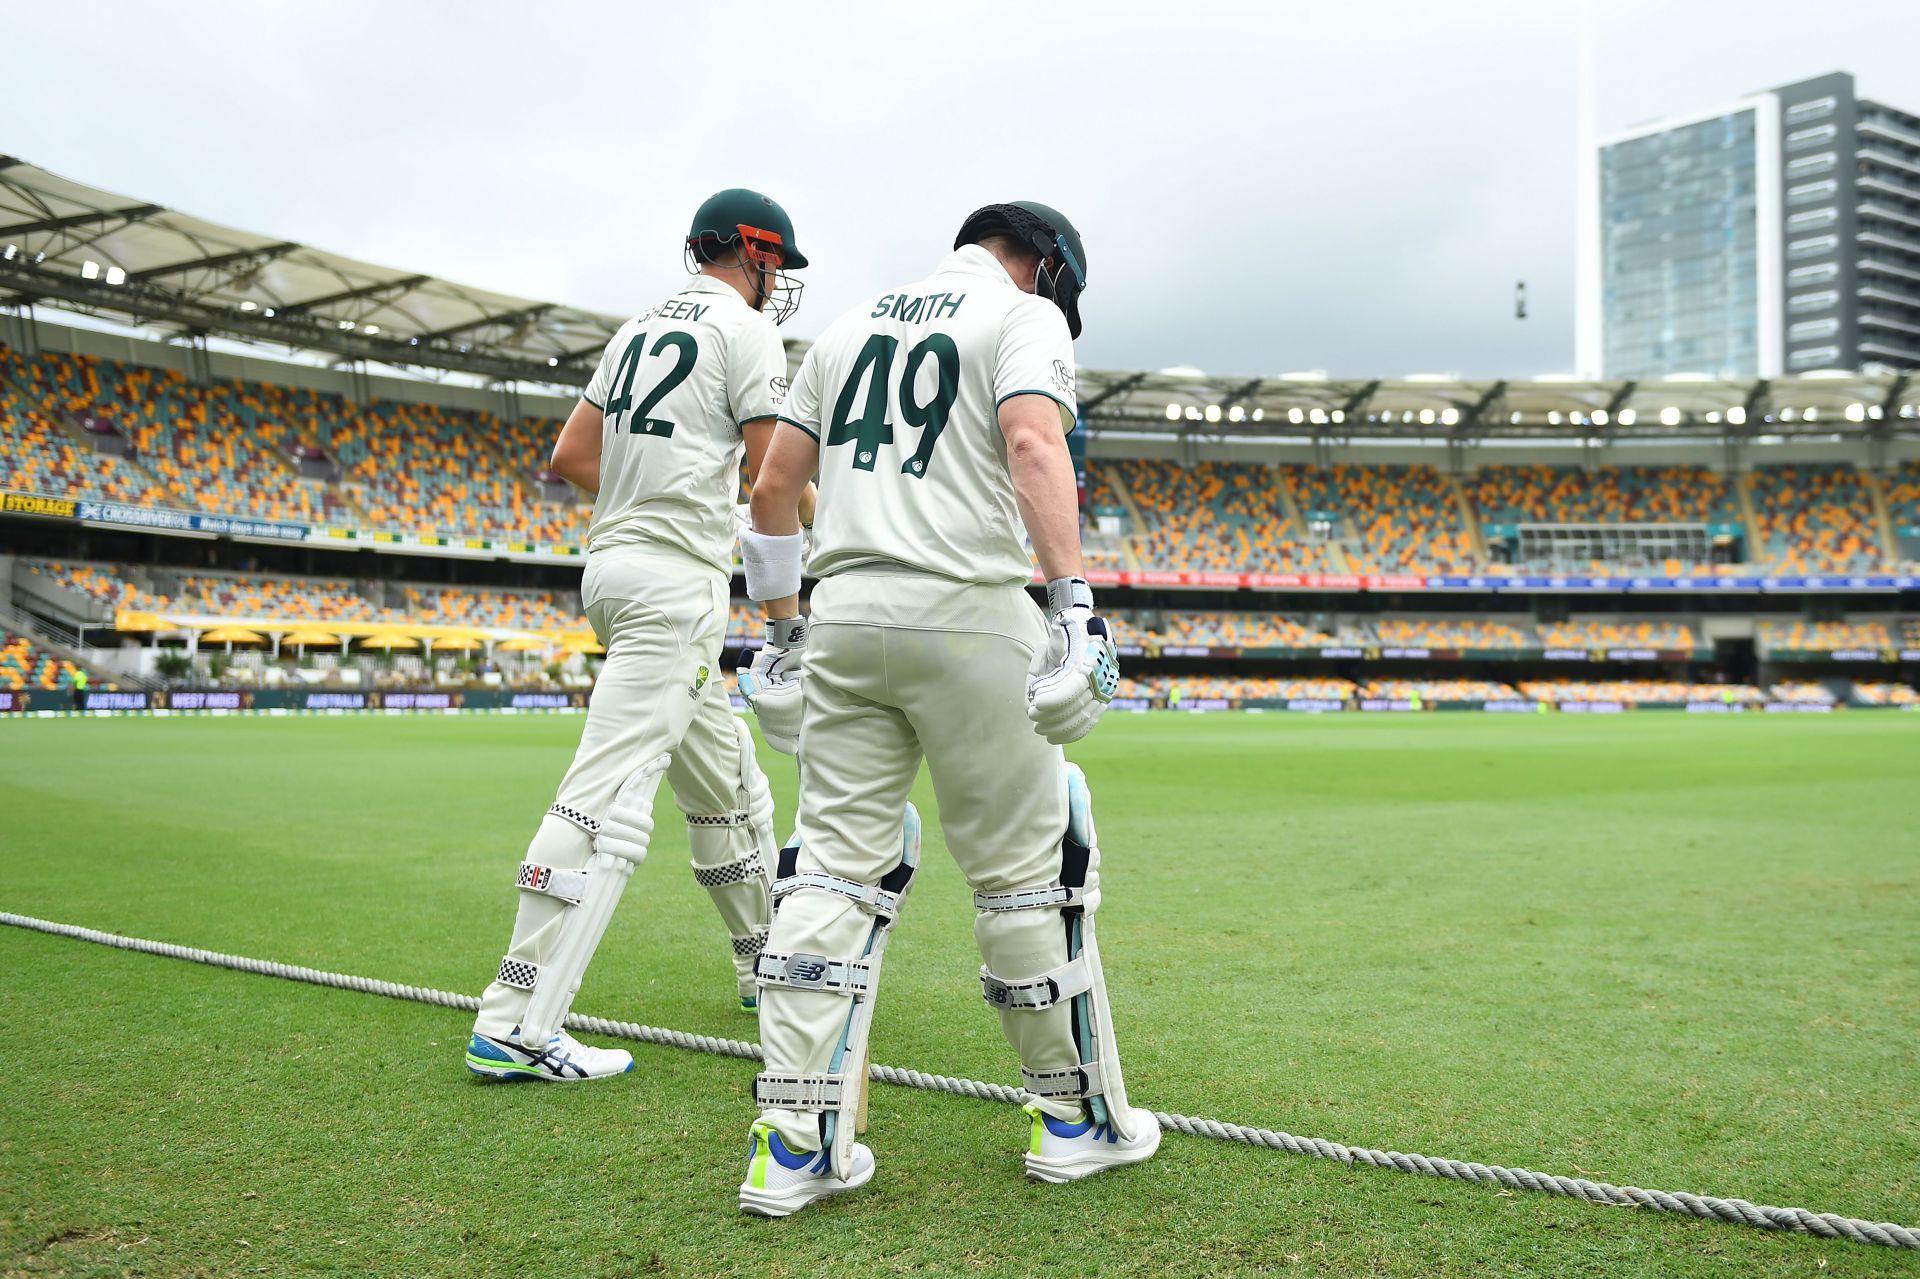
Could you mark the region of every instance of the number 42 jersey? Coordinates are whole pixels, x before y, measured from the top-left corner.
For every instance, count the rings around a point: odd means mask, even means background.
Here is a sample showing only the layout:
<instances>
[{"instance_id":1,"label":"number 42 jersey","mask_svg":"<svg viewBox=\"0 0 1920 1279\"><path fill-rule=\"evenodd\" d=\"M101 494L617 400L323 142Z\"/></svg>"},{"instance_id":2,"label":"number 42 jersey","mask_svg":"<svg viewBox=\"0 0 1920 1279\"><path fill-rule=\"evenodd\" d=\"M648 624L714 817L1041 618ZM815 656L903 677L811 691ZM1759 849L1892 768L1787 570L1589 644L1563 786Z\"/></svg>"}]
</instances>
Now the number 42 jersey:
<instances>
[{"instance_id":1,"label":"number 42 jersey","mask_svg":"<svg viewBox=\"0 0 1920 1279\"><path fill-rule=\"evenodd\" d=\"M589 551L650 542L680 549L730 574L736 531L734 516L743 451L742 423L775 416L786 394L785 349L771 320L750 308L731 285L696 274L678 294L622 325L611 340L583 397L604 413L599 490L589 535Z\"/></svg>"},{"instance_id":2,"label":"number 42 jersey","mask_svg":"<svg viewBox=\"0 0 1920 1279\"><path fill-rule=\"evenodd\" d=\"M810 347L780 419L813 435L820 445L818 502L809 571L820 578L861 565L896 566L971 583L1027 583L1032 572L1010 476L997 408L1012 396L1038 393L1058 403L1064 431L1074 423L1074 356L1065 317L1053 303L1018 289L994 255L977 245L954 251L928 279L877 295L842 316Z\"/></svg>"}]
</instances>

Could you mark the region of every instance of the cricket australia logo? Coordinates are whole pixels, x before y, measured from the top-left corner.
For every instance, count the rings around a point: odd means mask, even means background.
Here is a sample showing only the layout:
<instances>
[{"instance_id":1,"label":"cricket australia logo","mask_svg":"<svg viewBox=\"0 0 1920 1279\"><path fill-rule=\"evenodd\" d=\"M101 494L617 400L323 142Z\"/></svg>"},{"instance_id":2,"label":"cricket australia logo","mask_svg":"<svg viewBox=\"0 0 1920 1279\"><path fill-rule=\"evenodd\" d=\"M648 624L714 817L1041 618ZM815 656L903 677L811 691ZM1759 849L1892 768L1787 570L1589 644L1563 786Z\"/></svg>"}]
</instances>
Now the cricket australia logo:
<instances>
[{"instance_id":1,"label":"cricket australia logo","mask_svg":"<svg viewBox=\"0 0 1920 1279\"><path fill-rule=\"evenodd\" d=\"M704 664L698 667L694 680L689 690L689 698L697 700L701 693L710 675L709 667Z\"/></svg>"}]
</instances>

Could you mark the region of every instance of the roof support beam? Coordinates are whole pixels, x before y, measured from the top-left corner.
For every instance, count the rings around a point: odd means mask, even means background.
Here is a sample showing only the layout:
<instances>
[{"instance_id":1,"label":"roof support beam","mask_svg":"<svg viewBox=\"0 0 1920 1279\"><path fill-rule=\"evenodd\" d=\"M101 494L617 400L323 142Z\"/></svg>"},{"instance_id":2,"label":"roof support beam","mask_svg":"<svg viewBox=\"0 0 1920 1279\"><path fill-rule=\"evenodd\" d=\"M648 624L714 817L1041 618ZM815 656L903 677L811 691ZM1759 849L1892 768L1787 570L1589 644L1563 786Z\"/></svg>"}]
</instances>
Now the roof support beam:
<instances>
[{"instance_id":1,"label":"roof support beam","mask_svg":"<svg viewBox=\"0 0 1920 1279\"><path fill-rule=\"evenodd\" d=\"M1359 390L1349 397L1342 407L1343 416L1350 422L1365 408L1380 385L1380 381L1376 379L1368 382Z\"/></svg>"},{"instance_id":2,"label":"roof support beam","mask_svg":"<svg viewBox=\"0 0 1920 1279\"><path fill-rule=\"evenodd\" d=\"M554 309L555 303L540 303L522 309L481 317L472 321L417 335L422 343L451 336L494 325L516 325L522 322L536 319Z\"/></svg>"},{"instance_id":3,"label":"roof support beam","mask_svg":"<svg viewBox=\"0 0 1920 1279\"><path fill-rule=\"evenodd\" d=\"M0 236L23 235L53 231L117 220L133 223L163 211L161 206L148 204L132 206L123 209L95 211L42 219L0 227Z\"/></svg>"},{"instance_id":4,"label":"roof support beam","mask_svg":"<svg viewBox=\"0 0 1920 1279\"><path fill-rule=\"evenodd\" d=\"M1089 414L1096 408L1110 400L1131 391L1145 381L1148 375L1143 371L1123 378L1109 386L1091 399L1082 403L1083 411Z\"/></svg>"},{"instance_id":5,"label":"roof support beam","mask_svg":"<svg viewBox=\"0 0 1920 1279\"><path fill-rule=\"evenodd\" d=\"M1895 418L1900 401L1912 379L1912 374L1903 373L1896 376L1886 396L1881 404L1881 421L1883 426Z\"/></svg>"},{"instance_id":6,"label":"roof support beam","mask_svg":"<svg viewBox=\"0 0 1920 1279\"><path fill-rule=\"evenodd\" d=\"M287 242L254 249L243 250L165 265L128 273L127 277L129 281L138 283L197 270L216 270L271 261L299 248L298 244Z\"/></svg>"},{"instance_id":7,"label":"roof support beam","mask_svg":"<svg viewBox=\"0 0 1920 1279\"><path fill-rule=\"evenodd\" d=\"M432 277L425 275L414 275L345 290L279 307L277 312L282 315L301 315L351 301L376 299L387 300L389 294L405 293L429 281Z\"/></svg>"},{"instance_id":8,"label":"roof support beam","mask_svg":"<svg viewBox=\"0 0 1920 1279\"><path fill-rule=\"evenodd\" d=\"M1457 433L1480 428L1483 418L1503 397L1508 385L1507 380L1499 380L1494 383L1475 403L1463 417L1457 428Z\"/></svg>"}]
</instances>

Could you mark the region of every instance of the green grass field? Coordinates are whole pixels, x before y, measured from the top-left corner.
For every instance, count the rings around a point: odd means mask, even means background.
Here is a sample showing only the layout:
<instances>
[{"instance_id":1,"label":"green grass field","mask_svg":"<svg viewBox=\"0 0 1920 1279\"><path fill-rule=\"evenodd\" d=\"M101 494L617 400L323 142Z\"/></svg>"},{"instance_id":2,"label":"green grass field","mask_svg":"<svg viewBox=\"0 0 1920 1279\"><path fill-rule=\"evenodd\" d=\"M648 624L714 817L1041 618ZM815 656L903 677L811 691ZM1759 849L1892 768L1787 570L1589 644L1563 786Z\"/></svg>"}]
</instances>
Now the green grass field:
<instances>
[{"instance_id":1,"label":"green grass field","mask_svg":"<svg viewBox=\"0 0 1920 1279\"><path fill-rule=\"evenodd\" d=\"M1617 717L1114 716L1074 752L1094 784L1106 869L1101 928L1135 1100L1151 1106L1368 1145L1914 1224L1920 1205L1920 719L1894 715L1714 718L1647 713ZM1912 1254L1417 1178L1171 1135L1152 1163L1060 1188L1021 1179L1025 1117L1007 1106L876 1086L869 1137L880 1166L872 1188L778 1223L737 1214L753 1064L636 1044L634 1074L582 1089L478 1084L460 1065L468 1015L0 930L0 1007L12 1051L0 1104L0 1275L819 1275L918 1274L1743 1275L1920 1273ZM491 975L511 924L513 867L569 755L578 719L421 717L0 722L0 909L239 953L471 992ZM686 869L684 828L665 820L576 1005L583 1012L735 1037L753 1036L733 1003L724 932ZM890 951L874 1041L875 1061L1003 1082L1018 1076L978 991L967 894L930 821L927 868ZM785 824L794 791L791 763L767 752Z\"/></svg>"}]
</instances>

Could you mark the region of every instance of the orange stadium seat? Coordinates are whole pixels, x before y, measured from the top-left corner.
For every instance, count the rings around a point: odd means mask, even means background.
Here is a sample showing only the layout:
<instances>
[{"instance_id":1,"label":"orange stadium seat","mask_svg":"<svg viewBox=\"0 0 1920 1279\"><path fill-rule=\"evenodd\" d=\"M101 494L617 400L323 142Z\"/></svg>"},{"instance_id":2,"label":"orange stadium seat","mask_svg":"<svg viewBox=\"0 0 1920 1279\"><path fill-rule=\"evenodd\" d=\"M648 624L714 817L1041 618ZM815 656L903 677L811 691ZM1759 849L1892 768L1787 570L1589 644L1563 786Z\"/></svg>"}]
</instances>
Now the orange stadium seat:
<instances>
[{"instance_id":1,"label":"orange stadium seat","mask_svg":"<svg viewBox=\"0 0 1920 1279\"><path fill-rule=\"evenodd\" d=\"M1860 472L1850 464L1803 463L1781 466L1758 466L1750 475L1758 545L1755 556L1776 573L1862 572L1882 568L1887 557L1875 531L1871 499Z\"/></svg>"},{"instance_id":2,"label":"orange stadium seat","mask_svg":"<svg viewBox=\"0 0 1920 1279\"><path fill-rule=\"evenodd\" d=\"M1813 622L1797 619L1786 622L1763 620L1756 625L1756 639L1768 649L1827 651L1854 649L1884 650L1895 646L1893 635L1885 623L1877 621L1861 622L1835 621Z\"/></svg>"},{"instance_id":3,"label":"orange stadium seat","mask_svg":"<svg viewBox=\"0 0 1920 1279\"><path fill-rule=\"evenodd\" d=\"M59 691L71 688L77 667L72 663L47 653L28 638L9 631L0 631L0 691Z\"/></svg>"}]
</instances>

